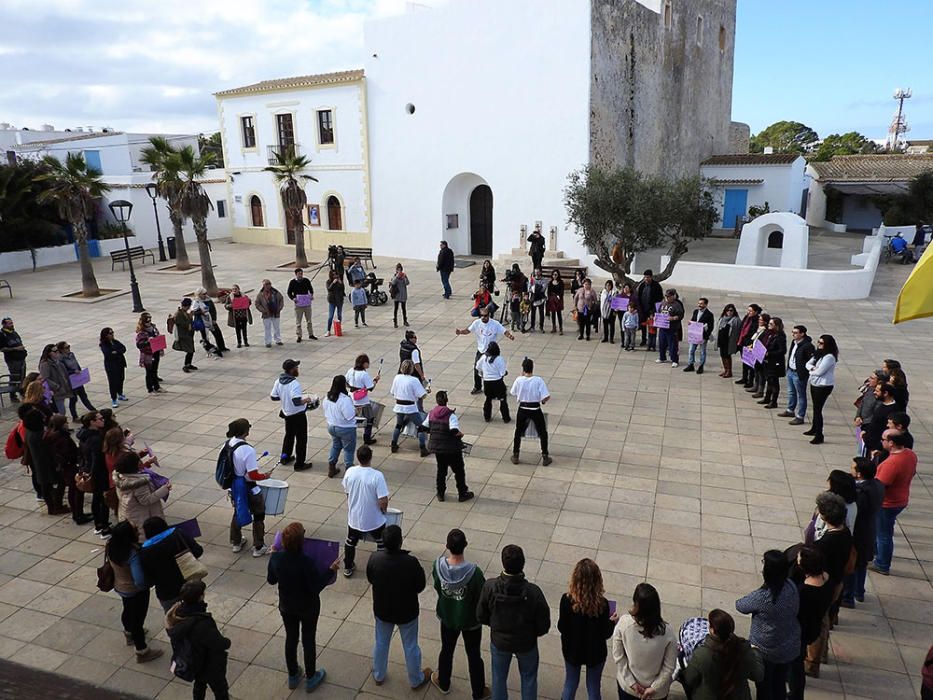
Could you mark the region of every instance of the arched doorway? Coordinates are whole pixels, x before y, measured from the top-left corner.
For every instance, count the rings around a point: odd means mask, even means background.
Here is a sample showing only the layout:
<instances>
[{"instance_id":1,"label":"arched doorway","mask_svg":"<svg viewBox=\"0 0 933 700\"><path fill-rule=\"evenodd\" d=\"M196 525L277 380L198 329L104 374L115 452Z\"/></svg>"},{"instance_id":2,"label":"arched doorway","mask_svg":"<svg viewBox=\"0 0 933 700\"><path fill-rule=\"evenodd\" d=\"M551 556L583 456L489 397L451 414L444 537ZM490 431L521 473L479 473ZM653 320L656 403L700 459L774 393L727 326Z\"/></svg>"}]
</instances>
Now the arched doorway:
<instances>
[{"instance_id":1,"label":"arched doorway","mask_svg":"<svg viewBox=\"0 0 933 700\"><path fill-rule=\"evenodd\" d=\"M473 189L470 195L470 246L472 255L492 256L493 244L493 198L491 189L488 185L482 184Z\"/></svg>"},{"instance_id":2,"label":"arched doorway","mask_svg":"<svg viewBox=\"0 0 933 700\"><path fill-rule=\"evenodd\" d=\"M330 196L326 201L327 211L328 229L338 231L343 230L342 223L342 215L340 202L336 196Z\"/></svg>"}]
</instances>

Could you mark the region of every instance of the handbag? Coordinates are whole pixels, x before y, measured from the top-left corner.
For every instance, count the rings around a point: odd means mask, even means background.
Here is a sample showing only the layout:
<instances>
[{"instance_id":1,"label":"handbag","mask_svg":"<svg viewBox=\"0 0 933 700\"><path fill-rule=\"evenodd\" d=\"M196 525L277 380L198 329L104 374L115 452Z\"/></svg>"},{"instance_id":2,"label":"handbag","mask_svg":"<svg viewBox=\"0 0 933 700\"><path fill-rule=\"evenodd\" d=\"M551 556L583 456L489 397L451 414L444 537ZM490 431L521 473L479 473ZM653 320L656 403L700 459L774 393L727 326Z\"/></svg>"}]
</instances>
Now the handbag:
<instances>
[{"instance_id":1,"label":"handbag","mask_svg":"<svg viewBox=\"0 0 933 700\"><path fill-rule=\"evenodd\" d=\"M97 568L97 588L103 592L108 592L114 590L115 580L115 573L107 555L105 553L105 559L103 564Z\"/></svg>"},{"instance_id":2,"label":"handbag","mask_svg":"<svg viewBox=\"0 0 933 700\"><path fill-rule=\"evenodd\" d=\"M368 394L368 390L365 388L361 388L354 391L352 395L353 400L358 401L365 399Z\"/></svg>"},{"instance_id":3,"label":"handbag","mask_svg":"<svg viewBox=\"0 0 933 700\"><path fill-rule=\"evenodd\" d=\"M199 313L192 321L192 331L200 331L205 330L205 323L202 316Z\"/></svg>"},{"instance_id":4,"label":"handbag","mask_svg":"<svg viewBox=\"0 0 933 700\"><path fill-rule=\"evenodd\" d=\"M90 472L78 472L75 476L75 484L77 489L83 493L93 493L93 479Z\"/></svg>"},{"instance_id":5,"label":"handbag","mask_svg":"<svg viewBox=\"0 0 933 700\"><path fill-rule=\"evenodd\" d=\"M202 579L208 575L208 568L202 563L187 549L176 555L175 561L182 576L185 581Z\"/></svg>"}]
</instances>

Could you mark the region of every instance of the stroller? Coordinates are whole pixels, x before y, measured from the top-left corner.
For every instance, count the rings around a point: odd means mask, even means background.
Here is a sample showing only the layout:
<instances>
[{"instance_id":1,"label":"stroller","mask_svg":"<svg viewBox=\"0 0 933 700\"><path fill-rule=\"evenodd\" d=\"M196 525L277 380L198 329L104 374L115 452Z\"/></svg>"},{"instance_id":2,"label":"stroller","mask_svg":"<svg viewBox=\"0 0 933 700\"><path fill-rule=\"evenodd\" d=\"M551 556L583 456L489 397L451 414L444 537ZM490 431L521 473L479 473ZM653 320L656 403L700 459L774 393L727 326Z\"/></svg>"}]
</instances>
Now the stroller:
<instances>
[{"instance_id":1,"label":"stroller","mask_svg":"<svg viewBox=\"0 0 933 700\"><path fill-rule=\"evenodd\" d=\"M682 682L683 674L696 648L703 643L709 631L709 623L707 618L701 617L693 617L685 620L680 628L678 638L678 650L677 659L673 676L673 680ZM690 696L689 691L685 688L688 699Z\"/></svg>"},{"instance_id":2,"label":"stroller","mask_svg":"<svg viewBox=\"0 0 933 700\"><path fill-rule=\"evenodd\" d=\"M379 289L380 285L384 284L384 279L376 277L375 273L370 272L362 282L362 287L366 290L367 302L369 306L379 306L387 303L388 299L387 293Z\"/></svg>"}]
</instances>

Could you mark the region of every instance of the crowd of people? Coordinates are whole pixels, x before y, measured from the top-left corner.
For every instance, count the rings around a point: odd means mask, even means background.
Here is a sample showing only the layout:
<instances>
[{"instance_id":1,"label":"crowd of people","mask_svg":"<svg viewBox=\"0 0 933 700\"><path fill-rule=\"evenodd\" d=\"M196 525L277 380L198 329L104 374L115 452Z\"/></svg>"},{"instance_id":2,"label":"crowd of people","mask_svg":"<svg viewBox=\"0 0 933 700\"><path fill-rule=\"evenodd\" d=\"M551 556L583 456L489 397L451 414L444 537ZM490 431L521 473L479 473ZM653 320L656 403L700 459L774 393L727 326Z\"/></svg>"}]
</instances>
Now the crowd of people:
<instances>
[{"instance_id":1,"label":"crowd of people","mask_svg":"<svg viewBox=\"0 0 933 700\"><path fill-rule=\"evenodd\" d=\"M801 542L762 555L762 586L736 601L735 612L752 616L749 639L736 636L734 616L721 609L684 621L678 630L662 617L659 592L648 582L638 584L624 610L606 598L599 563L589 558L578 561L556 609L565 674L563 698L573 698L584 674L588 698L600 698L600 679L611 649L619 698L666 698L673 682L681 682L690 698L751 698L748 682L755 682L758 699L804 697L806 676L818 677L839 611L865 601L867 572L891 573L895 521L906 506L918 462L909 428L907 380L899 363L889 359L866 379L856 399L857 454L848 470L832 470ZM371 398L382 372L371 373L369 355L360 354L345 374L335 375L323 400L301 389L299 360L287 359L270 392L286 428L278 461L299 471L313 467L307 457L308 411L321 407L332 443L328 458L328 478L342 475L349 522L342 557L325 562L306 554L304 525L290 522L271 545L266 543L264 495L259 484L272 475L248 440L251 424L244 417L231 422L218 461L218 483L230 492L230 549L268 557L267 581L278 588L289 687L314 691L327 673L317 666L315 641L322 594L338 572L353 577L359 541L371 540L377 548L366 563L375 623L371 672L377 685L385 682L392 636L398 627L411 688L432 684L445 694L451 690L453 654L462 635L467 657L472 698L505 698L512 657L518 662L522 698L537 698L538 639L551 630L551 609L541 589L524 577L524 551L515 543L501 549L502 573L489 578L466 557L467 537L462 529L451 529L431 571L442 643L436 671L424 666L419 641L419 596L430 580L418 560L403 548L402 529L389 520L391 490L383 472L372 465L376 411ZM37 372L26 373L26 348L9 317L0 327L0 347L22 400L7 446L30 468L36 494L51 515L69 514L79 526L91 521L107 548L98 586L121 596L123 632L141 664L163 656L148 644L145 625L152 587L165 614L176 676L193 682L194 697L228 697L226 667L229 642L208 612L202 548L184 524L168 525L163 507L173 484L157 473L158 459L117 421L112 409L95 410L86 392L87 375L66 341L43 347ZM741 385L767 409L779 408L781 378L786 377L787 403L782 416L801 426L812 406L812 443L823 442L822 409L832 390L839 349L832 335L821 335L814 344L805 325L794 325L788 341L783 320L750 303L743 317L728 303L717 321L703 297L689 316L676 290L662 288L648 269L636 286L606 284L599 294L581 273L570 285L579 341L603 324L603 343L614 344L616 324L622 350L644 347L659 354L656 363L678 367L686 320L689 345L685 372L703 373L711 338L721 354L721 378L731 379L735 355L742 359ZM529 323L505 328L494 316L495 271L486 261L468 325L455 331L476 341L473 394L484 394L483 419L491 422L496 401L503 422L511 423L510 396L518 402L511 460L517 464L530 425L541 447L542 465L551 465L545 407L551 396L531 357L521 360L521 374L507 387L508 366L499 341L516 339L512 331L543 331L546 314L553 333L563 333L564 284L558 271L544 281L538 259L530 279L516 265L508 277L508 302ZM417 437L421 456L436 458L436 499L445 502L448 474L452 472L459 502L470 500L461 420L447 391L432 392L415 330L407 330L399 348L399 365L390 389L395 419L389 449L396 453L403 433ZM294 303L297 342L315 339L311 317L312 284L298 268L284 296L265 279L254 303L235 286L223 301L239 347L247 346L253 307L262 316L265 345L282 344L279 320L287 297ZM167 325L186 372L194 371L194 333L210 354L227 353L214 302L200 289L193 298L184 298ZM135 340L149 393L163 393L158 367L166 344L149 313L140 315ZM123 402L127 347L106 327L99 338L113 408ZM328 334L342 319L345 274L332 269L328 281ZM400 309L406 327L408 279L400 263L390 283L396 328ZM358 325L366 323L359 267L346 277ZM487 685L481 645L483 625L490 628L491 685ZM449 299L450 249L443 244L437 264ZM74 443L66 414L81 423ZM84 514L84 493L92 494L91 514ZM436 405L428 412L423 404L430 392ZM357 427L363 427L363 446L357 446ZM303 666L298 663L298 641L303 645ZM78 418L79 399L88 411ZM252 543L242 534L251 525Z\"/></svg>"}]
</instances>

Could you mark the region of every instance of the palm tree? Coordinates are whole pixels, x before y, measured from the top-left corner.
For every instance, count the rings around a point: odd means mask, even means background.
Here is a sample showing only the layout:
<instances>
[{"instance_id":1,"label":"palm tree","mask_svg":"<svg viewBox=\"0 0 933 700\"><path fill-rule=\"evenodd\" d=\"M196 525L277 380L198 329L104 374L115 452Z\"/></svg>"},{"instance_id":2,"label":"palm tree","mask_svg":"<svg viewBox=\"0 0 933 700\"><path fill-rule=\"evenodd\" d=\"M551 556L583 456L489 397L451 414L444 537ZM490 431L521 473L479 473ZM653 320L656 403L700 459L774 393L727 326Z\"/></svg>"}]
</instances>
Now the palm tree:
<instances>
[{"instance_id":1,"label":"palm tree","mask_svg":"<svg viewBox=\"0 0 933 700\"><path fill-rule=\"evenodd\" d=\"M101 181L101 171L92 167L88 167L82 153L68 153L64 163L51 156L46 156L41 160L46 172L36 176L35 180L46 183L47 187L37 196L38 204L55 204L61 217L71 224L77 244L82 277L82 296L87 297L95 297L100 295L100 291L91 261L87 243L88 233L86 221L94 216L97 200L112 188Z\"/></svg>"},{"instance_id":2,"label":"palm tree","mask_svg":"<svg viewBox=\"0 0 933 700\"><path fill-rule=\"evenodd\" d=\"M191 267L183 235L184 216L181 210L180 194L181 178L179 172L178 152L165 137L156 136L149 139L150 145L141 150L141 161L152 168L158 195L166 200L175 238L176 256L175 266L177 270L187 270Z\"/></svg>"},{"instance_id":3,"label":"palm tree","mask_svg":"<svg viewBox=\"0 0 933 700\"><path fill-rule=\"evenodd\" d=\"M179 194L180 206L183 216L192 220L199 251L202 285L210 295L216 296L219 292L213 271L207 233L207 215L213 207L213 203L198 180L204 176L205 172L213 162L213 154L209 152L199 156L192 146L185 146L177 152L178 169L181 176L181 182Z\"/></svg>"},{"instance_id":4,"label":"palm tree","mask_svg":"<svg viewBox=\"0 0 933 700\"><path fill-rule=\"evenodd\" d=\"M287 230L294 231L295 247L295 263L297 267L308 267L308 262L304 242L304 227L302 215L307 203L307 196L304 190L304 184L308 181L319 182L316 178L302 173L310 167L310 159L296 154L294 149L282 149L274 152L277 161L276 165L264 169L272 173L279 184L281 197L285 212Z\"/></svg>"}]
</instances>

